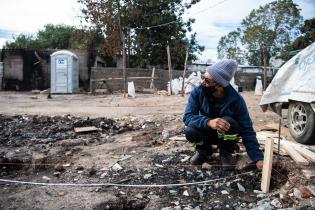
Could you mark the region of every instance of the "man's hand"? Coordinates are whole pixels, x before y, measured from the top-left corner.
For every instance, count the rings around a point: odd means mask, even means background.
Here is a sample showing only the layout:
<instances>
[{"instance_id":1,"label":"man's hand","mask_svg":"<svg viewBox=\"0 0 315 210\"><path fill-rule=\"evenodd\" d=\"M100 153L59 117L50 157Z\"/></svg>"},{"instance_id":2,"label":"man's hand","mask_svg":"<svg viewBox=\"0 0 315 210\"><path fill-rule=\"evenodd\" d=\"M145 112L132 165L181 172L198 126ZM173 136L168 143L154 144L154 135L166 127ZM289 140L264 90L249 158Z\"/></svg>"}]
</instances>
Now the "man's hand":
<instances>
[{"instance_id":1,"label":"man's hand","mask_svg":"<svg viewBox=\"0 0 315 210\"><path fill-rule=\"evenodd\" d=\"M230 128L230 124L228 122L221 118L217 118L209 120L207 124L209 128L220 131L221 132L227 132L229 129Z\"/></svg>"},{"instance_id":2,"label":"man's hand","mask_svg":"<svg viewBox=\"0 0 315 210\"><path fill-rule=\"evenodd\" d=\"M260 160L256 162L256 167L260 170L264 169L263 168L263 160Z\"/></svg>"}]
</instances>

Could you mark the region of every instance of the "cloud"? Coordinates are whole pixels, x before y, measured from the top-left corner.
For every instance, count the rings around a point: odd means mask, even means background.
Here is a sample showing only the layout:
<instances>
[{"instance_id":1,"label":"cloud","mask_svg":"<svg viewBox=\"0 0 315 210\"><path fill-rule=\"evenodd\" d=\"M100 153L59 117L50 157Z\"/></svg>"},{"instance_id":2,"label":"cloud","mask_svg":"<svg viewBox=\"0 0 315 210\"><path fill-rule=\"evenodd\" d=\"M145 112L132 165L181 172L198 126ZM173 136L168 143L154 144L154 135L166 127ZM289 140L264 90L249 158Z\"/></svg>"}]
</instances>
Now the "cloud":
<instances>
[{"instance_id":1,"label":"cloud","mask_svg":"<svg viewBox=\"0 0 315 210\"><path fill-rule=\"evenodd\" d=\"M80 13L79 6L76 0L1 0L0 25L0 39L12 38L12 32L15 36L15 32L22 33L32 34L43 28L43 26L49 23L56 24L61 23L69 25L80 25L80 20L78 17ZM207 49L200 57L202 59L216 59L216 47L221 36L223 36L236 29L244 18L249 14L251 10L256 9L261 5L267 4L275 0L202 0L196 4L184 15L184 19L195 18L196 20L192 27L193 31L197 33L197 40L200 45L204 45ZM314 17L315 11L315 0L294 0L294 2L300 6L302 16L306 19ZM2 45L0 41L0 49Z\"/></svg>"},{"instance_id":2,"label":"cloud","mask_svg":"<svg viewBox=\"0 0 315 210\"><path fill-rule=\"evenodd\" d=\"M242 20L254 9L260 8L258 7L271 2L274 0L228 0L224 1L216 0L211 1L207 0L203 0L192 7L189 12L186 16L188 17L193 16L196 20L192 27L193 31L197 33L197 39L200 45L205 45L208 49L200 56L199 56L201 60L206 60L210 58L215 60L217 57L216 47L220 38L221 37L236 29L240 25ZM301 15L306 19L314 17L315 11L315 0L294 0L294 2L300 6L301 10ZM220 2L222 3L217 6L213 8L209 8L209 5L214 5ZM208 6L209 10L205 10Z\"/></svg>"},{"instance_id":3,"label":"cloud","mask_svg":"<svg viewBox=\"0 0 315 210\"><path fill-rule=\"evenodd\" d=\"M42 0L1 0L0 27L1 28L14 31L35 32L42 28L45 24L51 23L56 24L61 23L73 25L79 23L76 17L76 13L78 6L75 0L56 0L52 1Z\"/></svg>"}]
</instances>

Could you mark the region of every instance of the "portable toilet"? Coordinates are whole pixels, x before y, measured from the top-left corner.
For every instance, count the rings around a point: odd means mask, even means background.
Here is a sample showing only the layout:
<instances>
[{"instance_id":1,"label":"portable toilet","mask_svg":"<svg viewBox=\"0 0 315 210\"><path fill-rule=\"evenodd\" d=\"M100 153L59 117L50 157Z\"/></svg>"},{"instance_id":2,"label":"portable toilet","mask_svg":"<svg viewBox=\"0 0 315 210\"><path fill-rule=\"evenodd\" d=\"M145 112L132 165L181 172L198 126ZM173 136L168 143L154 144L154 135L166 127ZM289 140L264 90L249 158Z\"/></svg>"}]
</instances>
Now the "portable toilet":
<instances>
[{"instance_id":1,"label":"portable toilet","mask_svg":"<svg viewBox=\"0 0 315 210\"><path fill-rule=\"evenodd\" d=\"M79 68L78 57L73 53L69 51L65 50L61 50L56 52L51 55L51 85L50 92L53 93L74 93L79 91Z\"/></svg>"}]
</instances>

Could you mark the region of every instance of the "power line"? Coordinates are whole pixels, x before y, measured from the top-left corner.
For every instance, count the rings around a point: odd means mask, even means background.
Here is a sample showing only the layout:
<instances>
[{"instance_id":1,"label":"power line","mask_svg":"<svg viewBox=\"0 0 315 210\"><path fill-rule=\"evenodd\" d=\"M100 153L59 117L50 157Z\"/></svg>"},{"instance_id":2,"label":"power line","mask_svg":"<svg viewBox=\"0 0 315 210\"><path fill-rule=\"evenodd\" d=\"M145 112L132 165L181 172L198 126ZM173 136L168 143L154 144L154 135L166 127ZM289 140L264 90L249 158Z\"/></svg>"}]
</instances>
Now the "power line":
<instances>
[{"instance_id":1,"label":"power line","mask_svg":"<svg viewBox=\"0 0 315 210\"><path fill-rule=\"evenodd\" d=\"M176 20L174 21L172 21L165 23L151 26L143 27L128 28L128 29L141 30L150 29L154 28L161 27L173 24L179 22ZM222 4L227 1L229 0L223 0L219 2L206 8L199 11L191 15L191 17L195 16L204 12L208 10L216 7Z\"/></svg>"},{"instance_id":2,"label":"power line","mask_svg":"<svg viewBox=\"0 0 315 210\"><path fill-rule=\"evenodd\" d=\"M222 4L227 1L229 0L223 0L219 2L206 8L199 11L191 15L194 16L200 14L208 10L209 9L215 8L216 7Z\"/></svg>"}]
</instances>

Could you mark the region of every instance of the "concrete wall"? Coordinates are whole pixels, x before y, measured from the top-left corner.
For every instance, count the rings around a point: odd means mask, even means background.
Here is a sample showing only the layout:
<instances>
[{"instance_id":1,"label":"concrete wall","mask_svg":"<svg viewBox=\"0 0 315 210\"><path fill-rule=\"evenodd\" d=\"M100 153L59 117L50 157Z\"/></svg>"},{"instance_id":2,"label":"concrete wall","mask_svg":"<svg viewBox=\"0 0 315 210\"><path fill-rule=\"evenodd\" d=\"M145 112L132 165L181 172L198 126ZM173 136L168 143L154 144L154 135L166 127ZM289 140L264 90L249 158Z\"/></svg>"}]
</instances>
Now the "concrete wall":
<instances>
[{"instance_id":1,"label":"concrete wall","mask_svg":"<svg viewBox=\"0 0 315 210\"><path fill-rule=\"evenodd\" d=\"M13 55L4 59L4 78L10 79L23 80L23 57L20 55Z\"/></svg>"},{"instance_id":2,"label":"concrete wall","mask_svg":"<svg viewBox=\"0 0 315 210\"><path fill-rule=\"evenodd\" d=\"M20 49L3 49L4 77L3 75L4 88L6 89L27 90L31 90L36 88L41 89L46 89L50 87L50 67L51 69L50 60L50 55L58 50L42 50ZM79 62L79 69L80 85L88 89L89 82L90 68L94 63L95 57L96 57L95 53L90 53L86 51L78 50L69 50L78 56ZM35 55L35 51L40 56L40 61Z\"/></svg>"},{"instance_id":3,"label":"concrete wall","mask_svg":"<svg viewBox=\"0 0 315 210\"><path fill-rule=\"evenodd\" d=\"M94 79L117 78L122 78L123 76L123 70L120 68L103 68L97 67L99 68L92 68L91 78ZM159 90L166 90L167 88L167 84L169 80L169 72L168 70L156 69L155 72L155 77L157 77L154 81L154 83L155 87ZM145 69L131 68L126 69L127 77L151 77L152 73L152 69ZM123 90L123 81L122 79L120 80L106 80L108 84L113 91ZM136 87L141 86L145 88L149 88L151 80L149 79L133 79L134 83ZM183 71L177 70L173 70L172 72L173 78L177 78L183 75ZM95 83L92 88L97 88ZM132 80L127 80L130 81Z\"/></svg>"}]
</instances>

